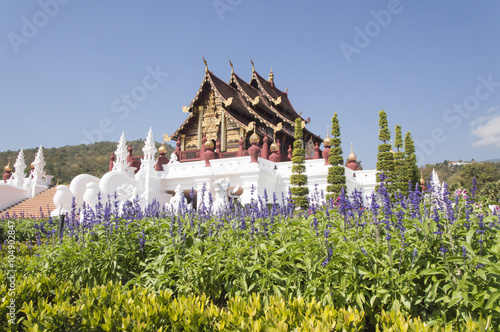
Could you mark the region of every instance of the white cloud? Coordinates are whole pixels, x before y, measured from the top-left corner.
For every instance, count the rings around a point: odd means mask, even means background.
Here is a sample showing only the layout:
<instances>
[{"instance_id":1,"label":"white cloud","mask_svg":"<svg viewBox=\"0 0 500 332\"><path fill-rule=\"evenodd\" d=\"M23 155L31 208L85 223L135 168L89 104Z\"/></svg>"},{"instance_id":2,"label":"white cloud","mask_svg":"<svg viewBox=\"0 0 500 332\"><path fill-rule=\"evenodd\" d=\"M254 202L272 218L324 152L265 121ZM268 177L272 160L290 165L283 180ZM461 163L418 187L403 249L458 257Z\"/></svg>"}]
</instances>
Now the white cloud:
<instances>
[{"instance_id":1,"label":"white cloud","mask_svg":"<svg viewBox=\"0 0 500 332\"><path fill-rule=\"evenodd\" d=\"M490 114L488 113L492 113L499 109L498 105L497 107L492 107L485 112L485 113Z\"/></svg>"},{"instance_id":2,"label":"white cloud","mask_svg":"<svg viewBox=\"0 0 500 332\"><path fill-rule=\"evenodd\" d=\"M472 134L480 138L472 144L475 146L484 146L493 145L500 148L500 114L493 114L499 107L491 108L485 113L491 115L478 118L471 122L470 124L472 128Z\"/></svg>"}]
</instances>

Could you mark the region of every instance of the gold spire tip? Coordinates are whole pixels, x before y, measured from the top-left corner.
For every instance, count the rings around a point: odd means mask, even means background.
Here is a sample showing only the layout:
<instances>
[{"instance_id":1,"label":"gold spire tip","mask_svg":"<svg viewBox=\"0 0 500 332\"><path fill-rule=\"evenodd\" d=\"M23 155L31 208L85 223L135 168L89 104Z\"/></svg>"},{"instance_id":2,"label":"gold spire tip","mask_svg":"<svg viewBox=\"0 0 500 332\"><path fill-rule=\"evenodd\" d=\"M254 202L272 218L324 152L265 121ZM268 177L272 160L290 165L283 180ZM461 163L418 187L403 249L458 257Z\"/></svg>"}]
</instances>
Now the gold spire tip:
<instances>
[{"instance_id":1,"label":"gold spire tip","mask_svg":"<svg viewBox=\"0 0 500 332\"><path fill-rule=\"evenodd\" d=\"M205 71L208 71L208 66L207 62L204 57L203 52L202 54L202 58L206 68L205 67Z\"/></svg>"},{"instance_id":2,"label":"gold spire tip","mask_svg":"<svg viewBox=\"0 0 500 332\"><path fill-rule=\"evenodd\" d=\"M11 160L9 155L8 160L8 164L4 167L4 171L7 172L12 172L12 168L10 166L10 162Z\"/></svg>"},{"instance_id":3,"label":"gold spire tip","mask_svg":"<svg viewBox=\"0 0 500 332\"><path fill-rule=\"evenodd\" d=\"M273 71L271 66L271 68L269 76L269 80L272 81L273 81L274 77Z\"/></svg>"},{"instance_id":4,"label":"gold spire tip","mask_svg":"<svg viewBox=\"0 0 500 332\"><path fill-rule=\"evenodd\" d=\"M233 64L232 63L230 59L230 56L229 58L229 62L231 69L231 74L235 73L234 72Z\"/></svg>"},{"instance_id":5,"label":"gold spire tip","mask_svg":"<svg viewBox=\"0 0 500 332\"><path fill-rule=\"evenodd\" d=\"M252 67L252 71L255 72L254 62L253 61L251 57L250 56L250 60Z\"/></svg>"}]
</instances>

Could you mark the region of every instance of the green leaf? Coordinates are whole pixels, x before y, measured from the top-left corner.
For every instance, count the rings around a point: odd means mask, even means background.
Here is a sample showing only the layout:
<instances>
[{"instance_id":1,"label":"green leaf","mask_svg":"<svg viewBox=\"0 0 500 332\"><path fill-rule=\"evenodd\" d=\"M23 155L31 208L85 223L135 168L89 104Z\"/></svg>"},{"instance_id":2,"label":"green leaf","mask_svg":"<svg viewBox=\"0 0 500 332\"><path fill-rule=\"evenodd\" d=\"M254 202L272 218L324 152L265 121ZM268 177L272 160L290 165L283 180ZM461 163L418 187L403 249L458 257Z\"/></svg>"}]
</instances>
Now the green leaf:
<instances>
[{"instance_id":1,"label":"green leaf","mask_svg":"<svg viewBox=\"0 0 500 332\"><path fill-rule=\"evenodd\" d=\"M471 241L473 237L476 232L475 230L471 229L467 232L466 237L466 241L469 246L471 245Z\"/></svg>"},{"instance_id":2,"label":"green leaf","mask_svg":"<svg viewBox=\"0 0 500 332\"><path fill-rule=\"evenodd\" d=\"M284 247L283 247L279 249L274 252L274 253L278 255L284 252L285 252L286 248Z\"/></svg>"},{"instance_id":3,"label":"green leaf","mask_svg":"<svg viewBox=\"0 0 500 332\"><path fill-rule=\"evenodd\" d=\"M434 269L425 269L421 271L420 271L419 275L423 276L430 275L435 275L442 274L443 272L442 270Z\"/></svg>"},{"instance_id":4,"label":"green leaf","mask_svg":"<svg viewBox=\"0 0 500 332\"><path fill-rule=\"evenodd\" d=\"M496 292L491 295L490 296L487 303L486 304L485 309L494 309L496 306L498 309L498 301L497 301L500 297L500 292Z\"/></svg>"},{"instance_id":5,"label":"green leaf","mask_svg":"<svg viewBox=\"0 0 500 332\"><path fill-rule=\"evenodd\" d=\"M487 277L485 271L482 269L476 269L476 275L480 276L480 277L486 281L487 279Z\"/></svg>"}]
</instances>

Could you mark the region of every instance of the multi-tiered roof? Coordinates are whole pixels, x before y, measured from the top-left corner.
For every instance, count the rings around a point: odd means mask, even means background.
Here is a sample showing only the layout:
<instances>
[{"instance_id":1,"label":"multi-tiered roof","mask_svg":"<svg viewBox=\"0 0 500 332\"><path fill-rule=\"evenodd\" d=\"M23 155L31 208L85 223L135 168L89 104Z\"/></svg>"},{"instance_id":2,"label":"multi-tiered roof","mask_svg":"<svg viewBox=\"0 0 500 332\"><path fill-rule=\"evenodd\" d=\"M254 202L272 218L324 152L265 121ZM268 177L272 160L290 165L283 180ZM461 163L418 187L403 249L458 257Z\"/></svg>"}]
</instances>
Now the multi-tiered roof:
<instances>
[{"instance_id":1,"label":"multi-tiered roof","mask_svg":"<svg viewBox=\"0 0 500 332\"><path fill-rule=\"evenodd\" d=\"M294 109L289 100L287 91L283 92L274 85L274 75L271 68L268 81L257 73L252 62L252 73L249 84L235 74L231 63L231 76L227 84L216 76L206 67L204 77L199 89L189 106L183 107L183 111L190 114L182 125L172 134L172 139L177 140L184 135L185 142L184 150L199 149L200 135L200 130L210 139L218 139L227 143L226 147L229 152L235 145L241 136L246 141L253 131L262 138L267 134L271 141L274 137L281 142L282 148L287 148L293 141L295 119L301 116ZM304 128L304 137L306 142L321 143L321 139ZM227 121L224 125L220 121Z\"/></svg>"}]
</instances>

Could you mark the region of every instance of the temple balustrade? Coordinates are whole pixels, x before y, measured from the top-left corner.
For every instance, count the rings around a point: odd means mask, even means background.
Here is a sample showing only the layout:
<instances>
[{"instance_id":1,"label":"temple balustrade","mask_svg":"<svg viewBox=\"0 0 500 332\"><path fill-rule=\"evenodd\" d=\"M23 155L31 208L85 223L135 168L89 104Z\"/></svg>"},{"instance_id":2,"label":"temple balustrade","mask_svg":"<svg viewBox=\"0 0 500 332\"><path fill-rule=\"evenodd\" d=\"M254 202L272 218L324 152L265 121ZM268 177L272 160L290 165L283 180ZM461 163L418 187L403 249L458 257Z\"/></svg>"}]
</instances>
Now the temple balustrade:
<instances>
[{"instance_id":1,"label":"temple balustrade","mask_svg":"<svg viewBox=\"0 0 500 332\"><path fill-rule=\"evenodd\" d=\"M191 162L205 160L202 156L202 149L193 149L191 150L180 151L180 156L178 161L182 163L185 162ZM240 157L239 152L237 151L233 151L229 152L215 152L215 159L225 159L229 158ZM291 161L291 159L286 155L281 154L281 162ZM307 160L319 159L323 158L318 156L318 157L312 156L314 157L308 157L304 158ZM249 156L248 150L243 150L241 156ZM272 154L269 151L268 158L262 158L269 160L269 156Z\"/></svg>"}]
</instances>

